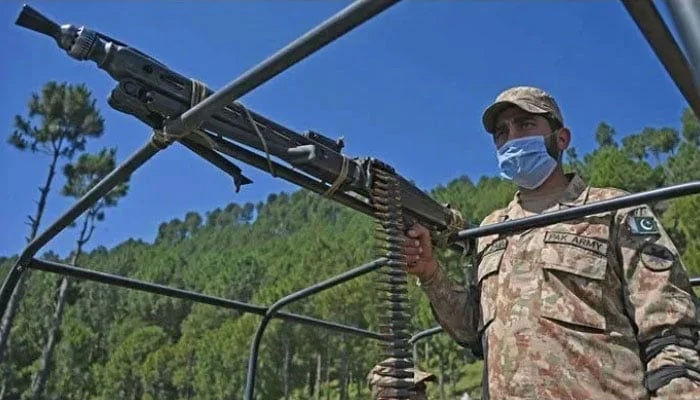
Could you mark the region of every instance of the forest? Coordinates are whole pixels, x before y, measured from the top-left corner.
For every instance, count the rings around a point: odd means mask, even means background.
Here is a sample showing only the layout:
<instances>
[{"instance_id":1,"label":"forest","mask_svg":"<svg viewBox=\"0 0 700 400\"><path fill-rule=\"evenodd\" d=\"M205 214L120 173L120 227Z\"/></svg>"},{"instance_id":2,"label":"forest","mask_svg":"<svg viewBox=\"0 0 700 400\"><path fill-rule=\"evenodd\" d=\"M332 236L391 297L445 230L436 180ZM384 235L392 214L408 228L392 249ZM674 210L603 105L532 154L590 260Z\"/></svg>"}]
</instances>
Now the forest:
<instances>
[{"instance_id":1,"label":"forest","mask_svg":"<svg viewBox=\"0 0 700 400\"><path fill-rule=\"evenodd\" d=\"M0 351L4 352L0 366L0 399L132 400L239 399L243 397L250 344L261 316L57 275L29 270L0 326ZM191 211L162 222L153 243L131 238L112 248L83 249L97 224L109 224L109 208L118 207L120 199L128 195L129 183L125 182L83 215L72 229L76 238L74 251L65 259L47 251L41 258L264 306L284 296L376 258L372 219L305 190L274 193L259 203L231 204L201 214ZM77 199L116 166L116 149L107 148L93 154L85 151L87 141L99 141L106 123L85 85L49 82L39 92L31 95L27 110L20 109L4 145L36 154L37 162L45 162L47 172L34 209L21 210L30 214L28 241L49 222L41 219L51 193ZM257 399L306 399L345 400L369 398L366 376L380 356L378 341L274 319L262 340L256 384ZM566 170L579 173L590 185L615 187L636 192L700 179L700 123L689 109L679 110L677 126L646 127L642 131L618 133L613 126L601 121L595 132L575 132L594 136L598 148L584 155L570 147L565 156ZM480 399L481 362L441 333L419 342L414 350L416 366L437 376L437 382L428 384L430 399L455 399L466 392L474 399ZM375 275L369 274L289 306L285 311L377 331L378 295ZM474 224L511 200L516 188L498 177L460 177L428 191L434 198L452 205ZM700 196L696 195L652 204L678 247L691 276L700 276ZM426 299L414 282L408 286L412 309L412 331L416 332L436 326ZM463 282L471 267L465 258L447 250L438 254L453 277ZM0 256L0 280L4 278L18 255ZM60 173L64 178L62 187L55 183Z\"/></svg>"}]
</instances>

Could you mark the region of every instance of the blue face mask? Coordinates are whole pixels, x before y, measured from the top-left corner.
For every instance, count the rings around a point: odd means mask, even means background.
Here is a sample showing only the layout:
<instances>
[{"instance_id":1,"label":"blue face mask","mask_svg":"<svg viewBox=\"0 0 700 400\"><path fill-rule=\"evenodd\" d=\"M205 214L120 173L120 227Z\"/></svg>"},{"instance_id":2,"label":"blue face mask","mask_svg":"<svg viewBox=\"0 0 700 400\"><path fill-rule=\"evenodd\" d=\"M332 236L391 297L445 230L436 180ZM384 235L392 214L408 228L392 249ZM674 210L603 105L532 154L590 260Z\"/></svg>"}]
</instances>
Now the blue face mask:
<instances>
[{"instance_id":1,"label":"blue face mask","mask_svg":"<svg viewBox=\"0 0 700 400\"><path fill-rule=\"evenodd\" d=\"M520 187L528 189L534 189L540 186L552 173L557 165L557 161L551 157L547 150L544 136L531 136L512 140L507 142L499 149L497 154L501 176L512 181Z\"/></svg>"}]
</instances>

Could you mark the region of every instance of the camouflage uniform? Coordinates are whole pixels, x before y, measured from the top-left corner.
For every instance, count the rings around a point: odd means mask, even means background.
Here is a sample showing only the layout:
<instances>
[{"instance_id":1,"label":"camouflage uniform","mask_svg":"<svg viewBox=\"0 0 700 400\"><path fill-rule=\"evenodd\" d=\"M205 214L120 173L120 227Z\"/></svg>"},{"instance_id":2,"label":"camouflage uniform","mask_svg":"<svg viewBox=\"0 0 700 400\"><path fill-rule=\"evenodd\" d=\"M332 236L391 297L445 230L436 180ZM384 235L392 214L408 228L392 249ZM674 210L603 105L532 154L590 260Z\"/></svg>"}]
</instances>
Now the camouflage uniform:
<instances>
[{"instance_id":1,"label":"camouflage uniform","mask_svg":"<svg viewBox=\"0 0 700 400\"><path fill-rule=\"evenodd\" d=\"M636 206L510 234L490 235L479 239L475 259L475 281L464 287L450 280L440 267L430 281L420 283L431 303L435 317L448 334L461 344L483 352L485 368L484 397L492 399L635 399L700 399L700 357L698 353L698 303L677 250L654 213L646 206ZM618 189L589 187L578 175L569 174L570 183L559 202L543 212L559 210L628 194ZM495 211L485 218L482 226L534 215L523 209L518 194L506 208Z\"/></svg>"},{"instance_id":2,"label":"camouflage uniform","mask_svg":"<svg viewBox=\"0 0 700 400\"><path fill-rule=\"evenodd\" d=\"M386 398L395 398L389 393L383 393L382 387L393 387L395 383L414 382L410 387L410 400L427 400L426 387L425 382L436 381L435 375L416 369L411 369L414 375L413 379L405 379L395 378L387 375L389 368L381 366L382 363L390 362L393 359L387 359L373 368L369 373L367 377L367 381L372 394L372 399L380 400ZM396 387L405 387L402 383Z\"/></svg>"}]
</instances>

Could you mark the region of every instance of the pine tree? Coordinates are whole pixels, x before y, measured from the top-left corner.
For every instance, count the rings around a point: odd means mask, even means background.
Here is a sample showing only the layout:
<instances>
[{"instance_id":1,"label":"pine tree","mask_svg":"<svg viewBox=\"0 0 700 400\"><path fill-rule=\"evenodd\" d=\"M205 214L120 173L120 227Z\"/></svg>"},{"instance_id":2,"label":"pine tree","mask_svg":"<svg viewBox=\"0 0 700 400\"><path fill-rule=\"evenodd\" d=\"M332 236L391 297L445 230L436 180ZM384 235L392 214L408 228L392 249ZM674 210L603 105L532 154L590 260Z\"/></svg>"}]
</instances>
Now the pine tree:
<instances>
[{"instance_id":1,"label":"pine tree","mask_svg":"<svg viewBox=\"0 0 700 400\"><path fill-rule=\"evenodd\" d=\"M51 81L44 85L40 94L33 93L28 104L28 113L26 118L16 114L14 124L15 128L7 142L19 150L49 156L47 175L43 186L39 188L40 195L34 216L29 216L30 234L26 239L30 243L37 234L46 206L48 197L60 159L72 159L76 152L84 150L87 140L101 136L104 128L104 121L90 92L84 84L74 85L66 83L59 83ZM4 364L6 347L18 305L23 295L28 273L24 273L11 296L0 324L0 364Z\"/></svg>"}]
</instances>

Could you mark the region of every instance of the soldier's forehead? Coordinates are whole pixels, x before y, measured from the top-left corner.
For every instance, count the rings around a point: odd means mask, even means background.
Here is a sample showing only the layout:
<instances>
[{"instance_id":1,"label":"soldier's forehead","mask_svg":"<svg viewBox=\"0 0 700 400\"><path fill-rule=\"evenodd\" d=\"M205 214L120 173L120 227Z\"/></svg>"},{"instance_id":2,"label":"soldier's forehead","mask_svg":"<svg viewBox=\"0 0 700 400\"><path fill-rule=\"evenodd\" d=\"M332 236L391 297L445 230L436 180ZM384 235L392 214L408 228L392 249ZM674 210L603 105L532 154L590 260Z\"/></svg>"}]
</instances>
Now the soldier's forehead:
<instances>
[{"instance_id":1,"label":"soldier's forehead","mask_svg":"<svg viewBox=\"0 0 700 400\"><path fill-rule=\"evenodd\" d=\"M496 119L496 125L502 124L505 120L515 118L535 118L538 114L533 114L526 111L514 105L509 107L500 113L498 115Z\"/></svg>"}]
</instances>

